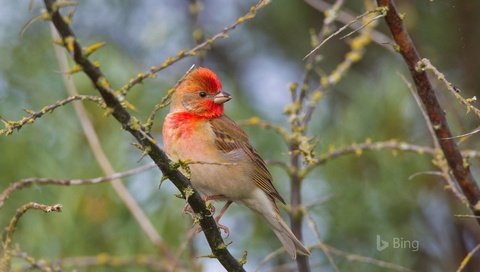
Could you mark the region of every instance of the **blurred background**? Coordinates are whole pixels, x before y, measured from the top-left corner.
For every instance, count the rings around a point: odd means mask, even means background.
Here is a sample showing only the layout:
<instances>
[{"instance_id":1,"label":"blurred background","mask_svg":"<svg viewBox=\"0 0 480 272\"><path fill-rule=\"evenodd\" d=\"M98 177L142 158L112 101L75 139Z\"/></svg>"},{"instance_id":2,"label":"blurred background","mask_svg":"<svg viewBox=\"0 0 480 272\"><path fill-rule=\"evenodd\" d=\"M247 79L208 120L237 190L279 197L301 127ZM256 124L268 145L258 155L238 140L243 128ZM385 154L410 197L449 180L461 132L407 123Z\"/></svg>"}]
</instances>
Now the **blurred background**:
<instances>
[{"instance_id":1,"label":"blurred background","mask_svg":"<svg viewBox=\"0 0 480 272\"><path fill-rule=\"evenodd\" d=\"M305 204L323 201L309 210L319 230L321 241L346 254L331 254L340 271L386 271L390 269L371 259L356 260L351 256L359 255L395 264L414 271L451 271L456 269L466 254L480 242L480 228L473 219L455 216L469 214L469 210L447 189L444 179L434 175L411 175L426 171L437 171L430 155L388 150L378 150L343 156L324 163L303 181L302 197ZM305 63L302 59L311 49L311 35L323 27L324 13L303 1L276 0L259 11L256 18L231 31L228 39L218 40L203 56L202 64L217 72L224 86L235 97L226 106L226 112L233 120L243 120L255 116L288 128L289 123L283 111L291 98L288 86L293 82L301 82ZM192 35L195 25L201 26L206 37L215 34L247 12L254 1L201 0L202 7L196 20L189 10L190 1L167 0L119 1L82 0L77 4L72 26L83 46L104 40L107 45L90 58L99 61L103 71L114 87L118 88L153 65L159 65L169 56L196 45ZM145 255L163 259L108 183L97 185L71 186L34 186L14 193L0 210L0 226L5 227L17 208L30 201L48 204L61 203L64 208L61 214L46 214L32 210L21 219L13 242L34 258L55 261L71 257L109 255L127 259ZM373 43L366 46L363 58L352 66L339 82L326 90L313 115L308 135L318 137L316 155L354 143L395 139L422 146L433 146L418 106L399 74L409 75L401 56L385 48L392 45ZM0 11L0 115L7 120L19 120L26 114L23 109L37 110L67 96L55 55L49 27L46 22L37 22L28 27L21 37L22 26L42 11L41 1L3 1ZM8 136L0 136L0 190L4 190L11 182L28 177L74 178L90 178L104 175L93 156L72 105L67 105ZM396 1L421 55L429 59L467 98L479 94L480 52L477 45L480 40L480 1L414 0ZM191 226L190 216L182 214L184 201L173 196L179 191L168 181L159 189L161 174L156 168L124 179L125 185L147 215L171 252L178 252ZM248 251L247 271L254 271L266 256L280 247L280 243L261 219L244 207L233 205L221 221L230 228L229 249L237 257ZM135 140L94 104L84 102L106 153L116 171L121 172L149 162L148 157L139 162L141 154L131 143ZM133 114L144 120L155 105L198 58L192 56L177 63L132 89L127 99L138 108ZM454 136L469 132L480 126L478 119L457 102L432 75L432 81L446 113ZM245 127L255 147L265 160L289 161L288 147L272 130L250 126ZM211 253L204 236L196 236L179 259L187 270L223 271L216 260L202 257ZM356 34L345 39L333 38L320 49L315 66L318 73L328 75L345 57ZM259 271L295 271L296 266L284 253L265 263ZM281 168L270 165L275 185L286 199L290 199L290 179ZM310 259L313 271L335 271L321 250L315 249ZM97 95L87 77L80 73L72 77L80 94ZM95 267L80 268L76 271L152 271L146 266ZM365 12L363 1L346 1L341 10L355 16ZM304 220L303 233L306 246L319 243L308 223ZM459 144L462 149L480 150L478 133ZM161 121L168 110L164 108L152 129L161 144ZM394 239L418 243L419 248L392 246ZM464 271L479 271L480 258L474 256ZM480 180L479 159L470 161L474 177ZM378 238L390 242L389 248L379 252L376 246ZM382 18L375 30L391 37ZM13 268L22 268L27 263L20 258L13 258ZM312 85L318 85L318 76L313 76ZM333 3L333 1L310 0L309 2ZM333 27L340 27L344 23L334 22ZM76 267L66 266L68 272Z\"/></svg>"}]
</instances>

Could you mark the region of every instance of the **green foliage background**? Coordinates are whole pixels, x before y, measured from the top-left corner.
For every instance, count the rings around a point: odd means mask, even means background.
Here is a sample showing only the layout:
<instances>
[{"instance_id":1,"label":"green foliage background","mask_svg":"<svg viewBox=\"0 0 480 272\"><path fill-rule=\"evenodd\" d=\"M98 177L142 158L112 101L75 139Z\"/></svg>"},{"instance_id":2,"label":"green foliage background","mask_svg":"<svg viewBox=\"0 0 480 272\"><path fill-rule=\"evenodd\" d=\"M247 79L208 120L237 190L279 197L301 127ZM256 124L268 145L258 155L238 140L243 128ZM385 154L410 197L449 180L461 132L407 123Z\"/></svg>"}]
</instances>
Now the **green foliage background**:
<instances>
[{"instance_id":1,"label":"green foliage background","mask_svg":"<svg viewBox=\"0 0 480 272\"><path fill-rule=\"evenodd\" d=\"M303 184L304 202L308 203L329 196L329 200L312 210L324 242L338 249L402 265L416 271L450 271L455 269L463 258L480 240L480 232L474 220L454 217L469 212L445 187L446 183L437 176L423 175L408 179L415 173L434 170L429 155L384 151L371 151L332 160L317 169ZM259 12L257 18L231 32L229 39L217 42L205 56L205 65L217 71L226 90L230 90L234 98L227 106L227 114L236 120L257 116L287 126L282 110L289 99L288 83L300 81L303 70L302 57L310 51L309 30L322 28L323 15L302 1L276 0ZM0 226L6 226L19 205L32 201L49 204L60 203L65 207L61 214L45 214L33 211L23 216L13 240L34 257L54 260L74 256L91 256L103 253L121 256L157 254L155 250L109 184L99 185L70 187L36 186L14 193L0 211ZM356 142L389 140L393 138L419 145L432 145L420 111L398 73L408 75L401 57L371 43L362 62L354 65L341 82L328 91L315 112L310 133L319 137L318 154ZM72 25L83 45L106 40L107 46L94 55L114 87L119 87L140 72L160 63L169 55L193 46L191 21L188 11L188 1L96 1L79 1ZM40 2L34 2L32 11L28 11L28 1L3 1L0 16L0 115L9 120L19 120L25 114L22 109L36 110L66 96L53 49L48 25L43 22L33 23L20 38L19 33L28 19L39 14ZM10 136L0 136L0 190L13 181L28 177L83 178L103 176L89 148L73 108L69 105L47 115ZM400 10L406 14L405 21L422 55L430 59L461 90L464 97L478 96L478 76L480 57L477 46L480 35L477 1L410 1L398 1ZM166 183L158 190L161 175L157 169L123 180L148 215L165 242L174 250L182 243L190 226L190 218L180 212L185 202L174 197L177 189ZM234 206L222 220L231 228L230 248L237 257L248 249L247 269L252 271L267 254L280 246L274 235L258 217L243 207ZM103 111L85 102L107 155L118 172L137 166L140 153L130 144L134 140L111 118L105 117ZM129 99L139 109L134 113L144 119L156 103L196 59L189 58L161 72L156 79L149 79L132 90ZM253 1L206 0L200 18L207 36L217 32L247 10ZM478 119L460 106L441 84L436 83L436 88L455 136L478 128ZM265 159L288 160L287 146L271 131L247 127L250 138ZM320 70L328 74L348 51L347 41L334 38L321 49ZM377 234L388 241L396 237L420 241L420 251L390 248L381 252L376 250ZM376 265L355 262L336 255L335 260L341 271L386 271ZM289 200L288 175L271 165L277 189ZM333 271L322 252L315 250L310 261L317 271ZM97 95L85 75L72 76L80 93ZM208 255L209 249L201 234L194 241L198 255ZM461 148L479 150L478 134L461 143ZM362 12L362 1L346 1L345 9L357 14ZM215 260L200 259L205 271L220 271ZM305 222L304 233L307 246L315 243L314 235ZM161 143L161 125L165 109L154 126L154 133ZM480 268L480 260L475 257L467 268L473 270ZM478 161L471 161L475 178L480 179ZM284 256L270 263L267 267L289 261ZM377 30L389 35L382 20ZM94 271L109 271L108 267Z\"/></svg>"}]
</instances>

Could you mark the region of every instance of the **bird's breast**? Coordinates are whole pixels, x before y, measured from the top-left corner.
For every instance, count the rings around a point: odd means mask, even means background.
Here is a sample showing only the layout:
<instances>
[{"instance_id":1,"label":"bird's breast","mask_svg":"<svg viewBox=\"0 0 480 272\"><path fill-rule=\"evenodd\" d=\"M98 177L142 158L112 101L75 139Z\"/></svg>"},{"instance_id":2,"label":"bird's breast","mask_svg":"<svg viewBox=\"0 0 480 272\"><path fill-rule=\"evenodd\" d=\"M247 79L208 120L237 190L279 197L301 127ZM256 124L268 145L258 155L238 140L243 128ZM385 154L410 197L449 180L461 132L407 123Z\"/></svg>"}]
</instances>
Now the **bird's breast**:
<instances>
[{"instance_id":1,"label":"bird's breast","mask_svg":"<svg viewBox=\"0 0 480 272\"><path fill-rule=\"evenodd\" d=\"M200 160L205 159L212 155L211 152L214 151L213 134L207 120L200 119L198 118L186 118L180 114L170 113L165 120L163 130L164 144L165 150L172 160Z\"/></svg>"},{"instance_id":2,"label":"bird's breast","mask_svg":"<svg viewBox=\"0 0 480 272\"><path fill-rule=\"evenodd\" d=\"M165 150L172 161L180 160L194 162L189 165L191 172L191 182L203 195L223 195L232 200L242 199L255 189L254 184L250 179L250 173L252 170L252 166L245 153L240 150L235 150L225 153L218 149L215 143L216 136L207 120L182 120L181 122L173 115L169 114L166 118L163 129L164 143Z\"/></svg>"}]
</instances>

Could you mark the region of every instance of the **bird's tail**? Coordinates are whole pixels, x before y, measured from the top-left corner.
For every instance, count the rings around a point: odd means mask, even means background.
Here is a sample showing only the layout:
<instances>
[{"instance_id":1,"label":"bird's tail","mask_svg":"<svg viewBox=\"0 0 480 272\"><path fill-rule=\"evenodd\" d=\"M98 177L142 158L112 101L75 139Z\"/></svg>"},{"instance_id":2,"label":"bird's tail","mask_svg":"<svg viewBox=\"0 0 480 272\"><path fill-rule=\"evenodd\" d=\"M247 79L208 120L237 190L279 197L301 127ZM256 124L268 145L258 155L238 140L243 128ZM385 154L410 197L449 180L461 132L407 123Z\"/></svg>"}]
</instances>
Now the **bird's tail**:
<instances>
[{"instance_id":1,"label":"bird's tail","mask_svg":"<svg viewBox=\"0 0 480 272\"><path fill-rule=\"evenodd\" d=\"M272 216L266 216L267 221L271 225L272 229L278 238L289 255L294 259L296 259L297 252L303 255L310 255L310 252L296 237L292 232L289 227L276 210Z\"/></svg>"},{"instance_id":2,"label":"bird's tail","mask_svg":"<svg viewBox=\"0 0 480 272\"><path fill-rule=\"evenodd\" d=\"M310 255L309 250L297 239L281 216L277 207L273 199L269 196L262 190L259 189L254 193L252 198L241 200L245 205L257 212L265 218L289 255L295 260L297 253L304 255Z\"/></svg>"}]
</instances>

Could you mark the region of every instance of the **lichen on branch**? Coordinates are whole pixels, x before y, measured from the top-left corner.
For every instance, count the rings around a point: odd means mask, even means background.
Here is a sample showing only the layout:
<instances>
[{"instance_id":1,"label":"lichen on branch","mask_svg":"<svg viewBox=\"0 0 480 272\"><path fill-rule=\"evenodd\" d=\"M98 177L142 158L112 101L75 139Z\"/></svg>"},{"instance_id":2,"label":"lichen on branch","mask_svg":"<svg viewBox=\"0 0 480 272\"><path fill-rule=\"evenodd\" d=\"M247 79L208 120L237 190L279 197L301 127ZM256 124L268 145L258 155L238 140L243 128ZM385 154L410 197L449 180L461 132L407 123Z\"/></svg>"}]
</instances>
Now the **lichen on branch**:
<instances>
[{"instance_id":1,"label":"lichen on branch","mask_svg":"<svg viewBox=\"0 0 480 272\"><path fill-rule=\"evenodd\" d=\"M58 108L70 103L74 101L85 101L85 100L94 102L100 106L100 107L105 108L105 104L101 98L97 96L83 95L75 95L58 101L50 105L45 106L40 110L35 112L35 111L25 109L24 111L29 114L21 119L22 120L16 121L8 120L0 116L0 120L4 123L4 128L0 130L0 136L5 135L6 136L12 134L15 130L19 130L25 125L34 123L38 119L48 113L52 112Z\"/></svg>"}]
</instances>

